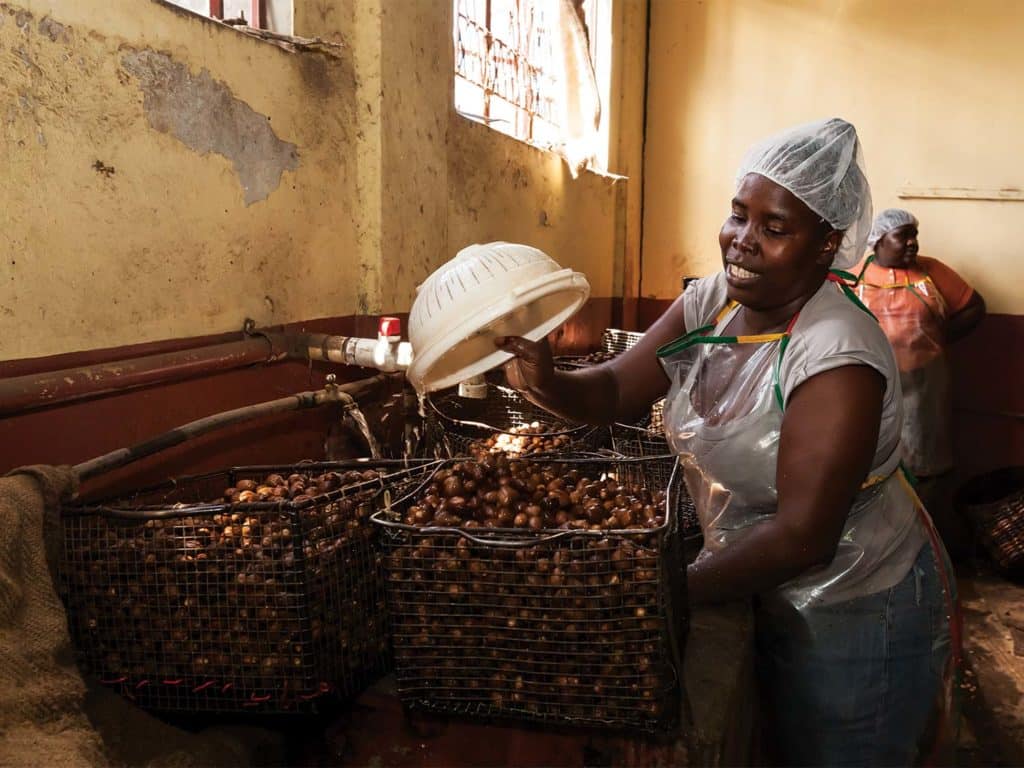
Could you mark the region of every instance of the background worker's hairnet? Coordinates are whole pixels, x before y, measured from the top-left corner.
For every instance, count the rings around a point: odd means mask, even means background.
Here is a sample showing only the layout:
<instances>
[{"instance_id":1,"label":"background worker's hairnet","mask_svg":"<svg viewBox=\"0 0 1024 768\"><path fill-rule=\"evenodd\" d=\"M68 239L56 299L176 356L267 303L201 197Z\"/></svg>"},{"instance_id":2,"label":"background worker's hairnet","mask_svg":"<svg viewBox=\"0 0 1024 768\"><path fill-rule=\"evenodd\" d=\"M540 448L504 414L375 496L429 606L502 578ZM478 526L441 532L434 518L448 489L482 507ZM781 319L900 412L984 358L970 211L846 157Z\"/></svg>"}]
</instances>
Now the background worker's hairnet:
<instances>
[{"instance_id":1,"label":"background worker's hairnet","mask_svg":"<svg viewBox=\"0 0 1024 768\"><path fill-rule=\"evenodd\" d=\"M911 213L903 209L891 208L882 211L875 219L867 241L867 246L872 249L884 235L897 228L910 224L920 226L917 218Z\"/></svg>"},{"instance_id":2,"label":"background worker's hairnet","mask_svg":"<svg viewBox=\"0 0 1024 768\"><path fill-rule=\"evenodd\" d=\"M750 173L760 174L788 190L836 230L844 231L844 237L832 264L835 268L848 269L858 262L863 255L872 220L871 190L865 173L862 149L854 126L837 117L794 127L760 142L750 149L741 164L737 176L737 185Z\"/></svg>"}]
</instances>

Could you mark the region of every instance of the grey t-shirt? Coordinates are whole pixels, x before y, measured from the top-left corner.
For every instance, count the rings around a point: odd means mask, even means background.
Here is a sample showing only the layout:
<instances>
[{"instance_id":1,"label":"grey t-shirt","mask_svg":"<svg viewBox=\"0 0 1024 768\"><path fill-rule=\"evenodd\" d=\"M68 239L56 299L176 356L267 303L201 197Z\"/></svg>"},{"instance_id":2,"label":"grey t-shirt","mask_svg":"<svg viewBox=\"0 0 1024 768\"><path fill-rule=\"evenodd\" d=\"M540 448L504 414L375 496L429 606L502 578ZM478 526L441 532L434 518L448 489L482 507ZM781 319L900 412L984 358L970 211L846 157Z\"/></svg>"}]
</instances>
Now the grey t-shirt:
<instances>
[{"instance_id":1,"label":"grey t-shirt","mask_svg":"<svg viewBox=\"0 0 1024 768\"><path fill-rule=\"evenodd\" d=\"M881 424L873 464L873 471L883 467L890 471L899 444L903 415L899 373L891 345L876 320L858 307L833 284L827 281L802 308L782 360L779 378L785 403L799 385L816 374L847 365L867 365L878 371L885 379ZM687 331L715 323L716 317L728 302L726 277L724 271L690 283L684 294L684 317Z\"/></svg>"}]
</instances>

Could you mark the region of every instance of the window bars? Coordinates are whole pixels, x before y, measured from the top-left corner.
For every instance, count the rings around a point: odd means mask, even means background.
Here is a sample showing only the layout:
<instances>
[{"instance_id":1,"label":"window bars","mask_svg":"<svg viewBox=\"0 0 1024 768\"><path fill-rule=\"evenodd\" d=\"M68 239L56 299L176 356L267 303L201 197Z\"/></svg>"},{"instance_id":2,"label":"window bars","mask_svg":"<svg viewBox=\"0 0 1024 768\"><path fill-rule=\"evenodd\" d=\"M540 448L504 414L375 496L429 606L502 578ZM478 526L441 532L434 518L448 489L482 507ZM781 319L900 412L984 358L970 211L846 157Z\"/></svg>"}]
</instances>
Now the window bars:
<instances>
[{"instance_id":1,"label":"window bars","mask_svg":"<svg viewBox=\"0 0 1024 768\"><path fill-rule=\"evenodd\" d=\"M541 145L557 143L557 116L555 108L556 34L558 4L539 0L455 0L454 34L456 87L456 108L469 117L478 119L507 134Z\"/></svg>"}]
</instances>

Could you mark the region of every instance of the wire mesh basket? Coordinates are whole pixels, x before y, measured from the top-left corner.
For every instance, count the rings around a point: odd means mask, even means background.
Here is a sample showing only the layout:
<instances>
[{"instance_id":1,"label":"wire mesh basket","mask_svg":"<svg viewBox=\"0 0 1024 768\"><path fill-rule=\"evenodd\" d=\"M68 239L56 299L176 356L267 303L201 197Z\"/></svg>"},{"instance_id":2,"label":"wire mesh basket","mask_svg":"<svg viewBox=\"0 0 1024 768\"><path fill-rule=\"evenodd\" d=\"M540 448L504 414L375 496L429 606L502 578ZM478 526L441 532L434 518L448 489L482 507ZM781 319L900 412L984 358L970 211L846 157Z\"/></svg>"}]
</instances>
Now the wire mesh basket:
<instances>
[{"instance_id":1,"label":"wire mesh basket","mask_svg":"<svg viewBox=\"0 0 1024 768\"><path fill-rule=\"evenodd\" d=\"M617 454L631 458L644 459L640 464L645 483L652 488L667 488L677 470L677 458L672 452L665 435L661 419L664 403L663 399L654 404L648 417L636 424L615 423L610 427L612 450ZM700 530L695 504L683 485L679 492L680 529L685 537L699 536Z\"/></svg>"},{"instance_id":2,"label":"wire mesh basket","mask_svg":"<svg viewBox=\"0 0 1024 768\"><path fill-rule=\"evenodd\" d=\"M599 349L584 355L569 355L559 356L554 359L556 369L563 370L574 370L588 367L609 361L636 344L642 337L644 333L608 328L602 334Z\"/></svg>"},{"instance_id":3,"label":"wire mesh basket","mask_svg":"<svg viewBox=\"0 0 1024 768\"><path fill-rule=\"evenodd\" d=\"M600 349L593 352L582 355L566 355L556 356L553 361L556 370L576 370L593 366L609 361L615 358L616 354Z\"/></svg>"},{"instance_id":4,"label":"wire mesh basket","mask_svg":"<svg viewBox=\"0 0 1024 768\"><path fill-rule=\"evenodd\" d=\"M139 491L125 499L63 509L62 593L68 610L69 627L83 665L140 705L157 710L196 712L279 712L312 710L322 694L352 695L390 667L385 605L376 530L368 519L388 489L400 490L418 471L401 469L401 462L239 468L186 478ZM272 497L275 476L295 489ZM245 503L230 503L224 488L228 488ZM315 473L324 480L312 486Z\"/></svg>"},{"instance_id":5,"label":"wire mesh basket","mask_svg":"<svg viewBox=\"0 0 1024 768\"><path fill-rule=\"evenodd\" d=\"M601 349L605 352L614 355L618 355L632 347L642 339L644 333L608 328L603 332L601 340Z\"/></svg>"},{"instance_id":6,"label":"wire mesh basket","mask_svg":"<svg viewBox=\"0 0 1024 768\"><path fill-rule=\"evenodd\" d=\"M1017 577L1024 573L1024 467L1012 466L1001 468L974 478L958 491L955 498L955 505L968 519L982 544L999 571L1007 575Z\"/></svg>"},{"instance_id":7,"label":"wire mesh basket","mask_svg":"<svg viewBox=\"0 0 1024 768\"><path fill-rule=\"evenodd\" d=\"M677 530L680 482L675 476L652 527L489 528L487 523L441 527L441 512L428 527L411 524L433 493L486 482L487 464L510 467L511 475L549 477L555 500L564 489L621 487L644 480L636 460L567 459L554 464L492 457L487 463L448 462L411 495L372 517L385 530L385 567L399 694L408 709L496 718L524 719L543 723L659 730L678 722L682 693L678 679L688 619L683 541ZM509 480L498 489L515 489L519 481Z\"/></svg>"},{"instance_id":8,"label":"wire mesh basket","mask_svg":"<svg viewBox=\"0 0 1024 768\"><path fill-rule=\"evenodd\" d=\"M583 453L594 452L606 446L608 441L607 430L601 427L568 423L529 401L514 389L491 383L485 399L462 398L453 392L427 399L425 427L429 455L444 458L480 456L490 453L505 453L512 456L535 456L543 454L572 452Z\"/></svg>"}]
</instances>

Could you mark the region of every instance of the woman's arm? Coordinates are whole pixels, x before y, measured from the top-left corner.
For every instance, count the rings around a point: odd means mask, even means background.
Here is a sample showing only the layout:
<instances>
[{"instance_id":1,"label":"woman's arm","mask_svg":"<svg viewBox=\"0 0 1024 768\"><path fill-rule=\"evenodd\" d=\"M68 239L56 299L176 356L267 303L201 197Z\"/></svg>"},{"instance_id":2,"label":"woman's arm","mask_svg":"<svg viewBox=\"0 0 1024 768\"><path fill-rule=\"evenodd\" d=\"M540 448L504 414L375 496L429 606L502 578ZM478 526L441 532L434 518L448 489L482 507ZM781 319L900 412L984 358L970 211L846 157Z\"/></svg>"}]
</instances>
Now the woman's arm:
<instances>
[{"instance_id":1,"label":"woman's arm","mask_svg":"<svg viewBox=\"0 0 1024 768\"><path fill-rule=\"evenodd\" d=\"M576 371L557 371L554 367L550 348L546 340L531 342L520 337L506 337L496 340L499 347L517 356L504 366L509 383L537 405L573 422L603 425L640 416L650 405L667 391L668 381L656 355L657 348L685 333L682 295L650 328L636 345L609 362Z\"/></svg>"},{"instance_id":2,"label":"woman's arm","mask_svg":"<svg viewBox=\"0 0 1024 768\"><path fill-rule=\"evenodd\" d=\"M778 507L775 515L752 527L744 538L688 567L688 590L692 602L718 602L765 592L815 567L827 565L834 557L844 524L857 492L870 470L879 432L885 382L881 375L871 367L856 365L833 369L808 378L789 397L781 431L777 470Z\"/></svg>"},{"instance_id":3,"label":"woman's arm","mask_svg":"<svg viewBox=\"0 0 1024 768\"><path fill-rule=\"evenodd\" d=\"M960 310L951 316L947 323L946 331L947 341L951 343L956 341L967 335L979 324L986 314L986 304L980 293L975 290L967 304Z\"/></svg>"}]
</instances>

